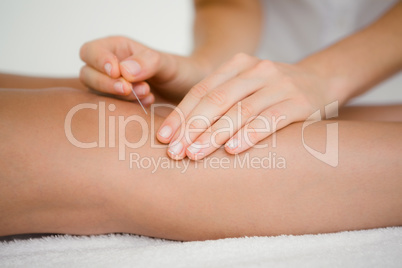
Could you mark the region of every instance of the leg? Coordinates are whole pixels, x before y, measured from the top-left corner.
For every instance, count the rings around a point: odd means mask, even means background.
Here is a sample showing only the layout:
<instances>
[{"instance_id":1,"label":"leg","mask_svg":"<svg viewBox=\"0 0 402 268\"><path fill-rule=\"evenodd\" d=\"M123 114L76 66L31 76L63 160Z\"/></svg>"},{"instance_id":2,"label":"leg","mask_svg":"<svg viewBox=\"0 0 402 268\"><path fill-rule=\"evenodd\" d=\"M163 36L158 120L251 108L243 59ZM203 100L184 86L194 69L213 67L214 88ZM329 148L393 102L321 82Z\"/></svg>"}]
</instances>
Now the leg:
<instances>
[{"instance_id":1,"label":"leg","mask_svg":"<svg viewBox=\"0 0 402 268\"><path fill-rule=\"evenodd\" d=\"M340 111L340 116L337 118L340 120L347 120L370 121L381 121L398 122L402 122L402 105L390 105L388 106L351 106L343 107Z\"/></svg>"},{"instance_id":2,"label":"leg","mask_svg":"<svg viewBox=\"0 0 402 268\"><path fill-rule=\"evenodd\" d=\"M151 148L150 138L142 148L133 149L127 148L126 161L118 161L118 147L83 149L73 146L66 138L63 125L67 112L77 104L86 102L97 104L101 101L117 105L114 112L106 111L108 115L143 115L141 108L133 104L70 90L33 92L1 92L0 107L2 141L0 152L2 161L0 165L0 214L8 216L0 218L1 235L34 232L53 232L83 234L114 232L127 232L166 238L187 240L260 235L299 234L340 231L398 225L402 224L402 199L401 160L399 156L402 142L399 137L402 130L401 124L395 123L339 121L339 166L334 168L323 163L312 156L305 150L301 142L301 124L294 124L277 133L276 149L272 147L273 137L268 138L262 142L271 146L264 149L251 149L248 153L250 158L261 159L271 153L286 160L286 168L275 167L267 168L233 166L236 158L219 149L206 164L199 164L186 160L179 162L168 160L163 168L145 168L145 163L130 167L129 153L137 153L144 159L167 159L164 148L160 149ZM98 110L85 109L75 116L72 125L74 135L81 141L92 142L98 139ZM306 143L315 149L324 148L326 122L312 124L305 133ZM127 139L133 141L139 140L142 134L138 123L127 124L126 131ZM221 159L228 159L230 164L215 164ZM156 117L156 130L162 118ZM145 121L150 123L150 118L144 116Z\"/></svg>"}]
</instances>

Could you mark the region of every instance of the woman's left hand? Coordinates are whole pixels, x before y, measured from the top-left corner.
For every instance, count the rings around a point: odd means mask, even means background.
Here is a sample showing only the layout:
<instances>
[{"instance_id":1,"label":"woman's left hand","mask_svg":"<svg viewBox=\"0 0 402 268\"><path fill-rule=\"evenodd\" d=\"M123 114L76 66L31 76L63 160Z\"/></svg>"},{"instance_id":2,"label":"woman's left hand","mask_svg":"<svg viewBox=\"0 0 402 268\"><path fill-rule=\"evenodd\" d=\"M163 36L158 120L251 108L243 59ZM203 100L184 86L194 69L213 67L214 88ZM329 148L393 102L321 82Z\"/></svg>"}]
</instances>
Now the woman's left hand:
<instances>
[{"instance_id":1,"label":"woman's left hand","mask_svg":"<svg viewBox=\"0 0 402 268\"><path fill-rule=\"evenodd\" d=\"M244 54L237 54L231 60L193 87L176 108L165 120L158 131L157 138L163 143L169 143L168 155L174 159L183 159L186 155L191 159L201 159L207 156L224 144L226 152L233 154L243 152L276 131L294 122L305 120L314 112L321 108L330 101L328 91L328 84L326 80L305 67L263 60Z\"/></svg>"}]
</instances>

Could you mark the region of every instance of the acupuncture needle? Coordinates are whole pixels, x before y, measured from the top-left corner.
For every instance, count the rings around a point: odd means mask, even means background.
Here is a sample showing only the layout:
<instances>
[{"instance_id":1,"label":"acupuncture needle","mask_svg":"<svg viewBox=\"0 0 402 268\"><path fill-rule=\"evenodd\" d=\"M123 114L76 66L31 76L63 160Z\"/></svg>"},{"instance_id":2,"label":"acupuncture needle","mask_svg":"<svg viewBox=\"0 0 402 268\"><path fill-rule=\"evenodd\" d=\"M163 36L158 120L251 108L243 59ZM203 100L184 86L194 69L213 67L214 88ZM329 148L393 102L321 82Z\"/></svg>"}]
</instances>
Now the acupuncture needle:
<instances>
[{"instance_id":1,"label":"acupuncture needle","mask_svg":"<svg viewBox=\"0 0 402 268\"><path fill-rule=\"evenodd\" d=\"M139 103L146 114L147 114L147 112L144 107L137 95L133 89L132 85L131 87L131 90Z\"/></svg>"}]
</instances>

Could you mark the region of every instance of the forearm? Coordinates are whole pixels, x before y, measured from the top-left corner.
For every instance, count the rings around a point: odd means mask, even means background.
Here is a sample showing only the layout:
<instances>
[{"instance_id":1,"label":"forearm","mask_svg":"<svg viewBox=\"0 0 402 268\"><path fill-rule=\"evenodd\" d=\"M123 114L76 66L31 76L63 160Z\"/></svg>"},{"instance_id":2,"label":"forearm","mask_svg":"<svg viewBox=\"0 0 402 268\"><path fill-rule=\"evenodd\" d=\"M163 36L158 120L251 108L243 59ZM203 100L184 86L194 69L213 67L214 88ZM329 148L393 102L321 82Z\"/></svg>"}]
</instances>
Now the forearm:
<instances>
[{"instance_id":1,"label":"forearm","mask_svg":"<svg viewBox=\"0 0 402 268\"><path fill-rule=\"evenodd\" d=\"M185 57L173 55L166 53L162 54L162 66L168 66L167 70L173 70L177 68L176 74L172 76L171 80L156 87L157 92L167 98L177 101L181 100L195 84L202 80L224 62L233 57L236 53L243 52L249 54L253 54L258 45L261 34L262 15L261 13L260 0L195 0L194 45L193 51L189 57ZM160 79L158 79L156 84L160 84Z\"/></svg>"},{"instance_id":2,"label":"forearm","mask_svg":"<svg viewBox=\"0 0 402 268\"><path fill-rule=\"evenodd\" d=\"M26 76L0 73L0 88L16 88L31 89L35 89L55 87L70 87L80 89L86 89L86 87L80 82L78 78L58 78L40 77Z\"/></svg>"},{"instance_id":3,"label":"forearm","mask_svg":"<svg viewBox=\"0 0 402 268\"><path fill-rule=\"evenodd\" d=\"M241 0L195 0L195 4L196 12L194 28L194 49L192 56L207 62L206 64L210 70L214 69L222 63L238 52L242 52L250 54L254 53L259 43L262 29L262 20L261 5L259 0L249 0L245 1Z\"/></svg>"},{"instance_id":4,"label":"forearm","mask_svg":"<svg viewBox=\"0 0 402 268\"><path fill-rule=\"evenodd\" d=\"M328 91L330 95L330 99L338 99L342 104L352 97L360 94L402 69L402 51L401 47L402 41L402 2L398 2L393 8L377 21L371 25L325 49L308 57L298 64L311 69L315 72L329 80Z\"/></svg>"}]
</instances>

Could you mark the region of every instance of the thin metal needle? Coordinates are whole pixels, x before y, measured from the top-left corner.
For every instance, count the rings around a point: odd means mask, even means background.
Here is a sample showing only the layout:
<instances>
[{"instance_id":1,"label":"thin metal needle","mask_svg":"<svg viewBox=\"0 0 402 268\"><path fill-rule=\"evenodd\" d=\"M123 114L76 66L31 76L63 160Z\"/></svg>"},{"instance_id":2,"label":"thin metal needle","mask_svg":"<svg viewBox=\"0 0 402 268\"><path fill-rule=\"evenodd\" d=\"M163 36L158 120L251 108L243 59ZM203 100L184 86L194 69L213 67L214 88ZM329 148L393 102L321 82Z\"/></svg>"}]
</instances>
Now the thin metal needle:
<instances>
[{"instance_id":1,"label":"thin metal needle","mask_svg":"<svg viewBox=\"0 0 402 268\"><path fill-rule=\"evenodd\" d=\"M147 112L144 107L137 95L133 89L132 85L131 88L131 89L134 95L138 101L145 113L147 114Z\"/></svg>"}]
</instances>

